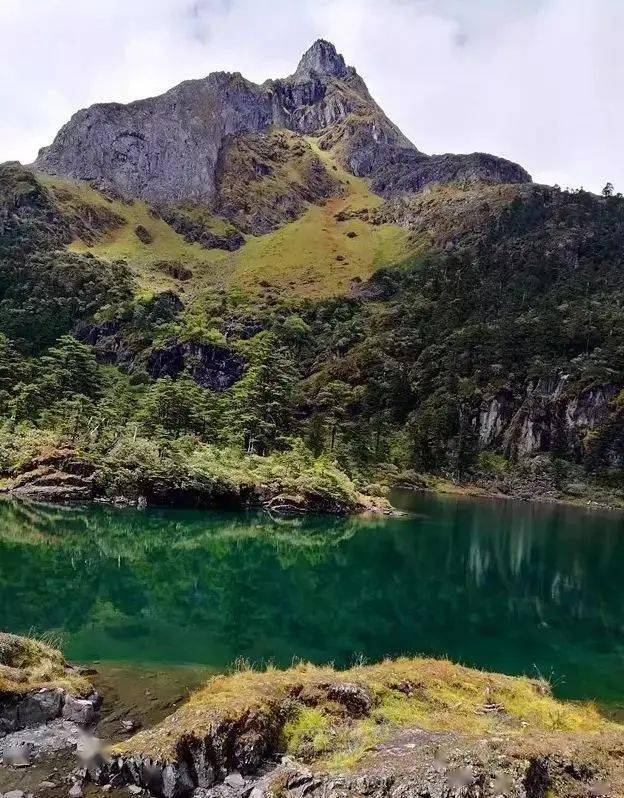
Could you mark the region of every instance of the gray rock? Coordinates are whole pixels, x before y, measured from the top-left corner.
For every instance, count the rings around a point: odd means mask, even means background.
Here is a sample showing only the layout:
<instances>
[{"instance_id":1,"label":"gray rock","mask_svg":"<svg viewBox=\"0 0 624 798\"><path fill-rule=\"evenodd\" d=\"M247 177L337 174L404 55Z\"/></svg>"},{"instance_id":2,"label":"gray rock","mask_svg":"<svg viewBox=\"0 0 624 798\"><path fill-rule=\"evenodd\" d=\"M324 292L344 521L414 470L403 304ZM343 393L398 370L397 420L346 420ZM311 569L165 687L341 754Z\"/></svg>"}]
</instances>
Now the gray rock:
<instances>
[{"instance_id":1,"label":"gray rock","mask_svg":"<svg viewBox=\"0 0 624 798\"><path fill-rule=\"evenodd\" d=\"M4 794L4 798L25 798L25 794L23 791L19 790L13 790Z\"/></svg>"},{"instance_id":2,"label":"gray rock","mask_svg":"<svg viewBox=\"0 0 624 798\"><path fill-rule=\"evenodd\" d=\"M341 682L330 686L328 690L328 697L332 700L344 705L352 716L358 717L368 714L372 706L372 697L369 690L355 683Z\"/></svg>"},{"instance_id":3,"label":"gray rock","mask_svg":"<svg viewBox=\"0 0 624 798\"><path fill-rule=\"evenodd\" d=\"M44 690L28 695L24 698L15 706L14 729L19 729L34 726L56 718L60 715L63 703L63 692L60 690L49 690Z\"/></svg>"},{"instance_id":4,"label":"gray rock","mask_svg":"<svg viewBox=\"0 0 624 798\"><path fill-rule=\"evenodd\" d=\"M42 755L64 750L71 750L76 748L81 738L81 731L77 725L66 720L57 720L35 727L12 732L0 740L0 755L7 764L7 758L14 756L11 752L25 748L28 752L30 759L37 758Z\"/></svg>"},{"instance_id":5,"label":"gray rock","mask_svg":"<svg viewBox=\"0 0 624 798\"><path fill-rule=\"evenodd\" d=\"M186 370L201 387L221 392L231 387L242 377L245 364L241 358L226 348L202 343L189 342L174 345L161 349L156 349L150 357L147 366L149 374L155 379L170 376L174 378Z\"/></svg>"},{"instance_id":6,"label":"gray rock","mask_svg":"<svg viewBox=\"0 0 624 798\"><path fill-rule=\"evenodd\" d=\"M256 85L236 73L217 72L198 80L187 80L160 96L123 105L116 103L99 104L77 112L61 129L50 146L41 150L33 166L44 172L92 182L102 188L127 197L138 197L157 203L192 201L209 204L218 199L220 155L233 137L267 132L272 126L307 135L324 136L320 144L327 149L339 143L346 165L354 174L371 177L374 190L384 195L422 190L429 183L459 180L530 181L529 174L513 163L485 154L427 156L420 152L384 114L371 97L363 81L327 41L319 40L304 54L293 76Z\"/></svg>"},{"instance_id":7,"label":"gray rock","mask_svg":"<svg viewBox=\"0 0 624 798\"><path fill-rule=\"evenodd\" d=\"M68 793L69 798L82 798L83 794L83 790L80 784L76 783L70 789Z\"/></svg>"},{"instance_id":8,"label":"gray rock","mask_svg":"<svg viewBox=\"0 0 624 798\"><path fill-rule=\"evenodd\" d=\"M131 733L135 731L140 727L140 723L132 719L125 719L121 721L122 728L128 733ZM142 498L146 504L145 497L139 497L139 503ZM144 504L140 504L140 506L145 506Z\"/></svg>"},{"instance_id":9,"label":"gray rock","mask_svg":"<svg viewBox=\"0 0 624 798\"><path fill-rule=\"evenodd\" d=\"M187 794L193 790L194 786L193 782L184 763L181 763L176 765L172 764L166 765L162 772L162 795L166 798L178 798Z\"/></svg>"},{"instance_id":10,"label":"gray rock","mask_svg":"<svg viewBox=\"0 0 624 798\"><path fill-rule=\"evenodd\" d=\"M224 782L227 785L235 789L241 789L245 784L245 780L240 773L236 772L232 772L225 777Z\"/></svg>"},{"instance_id":11,"label":"gray rock","mask_svg":"<svg viewBox=\"0 0 624 798\"><path fill-rule=\"evenodd\" d=\"M33 756L33 750L32 745L22 742L15 742L4 747L2 757L4 765L15 767L25 767L31 764Z\"/></svg>"},{"instance_id":12,"label":"gray rock","mask_svg":"<svg viewBox=\"0 0 624 798\"><path fill-rule=\"evenodd\" d=\"M299 83L307 81L314 77L329 76L340 78L345 77L348 73L348 68L345 63L343 56L338 54L332 44L319 38L313 45L302 57L294 75L294 80Z\"/></svg>"},{"instance_id":13,"label":"gray rock","mask_svg":"<svg viewBox=\"0 0 624 798\"><path fill-rule=\"evenodd\" d=\"M95 722L97 715L95 707L96 699L81 699L66 695L64 703L62 713L63 718L84 727L91 725Z\"/></svg>"}]
</instances>

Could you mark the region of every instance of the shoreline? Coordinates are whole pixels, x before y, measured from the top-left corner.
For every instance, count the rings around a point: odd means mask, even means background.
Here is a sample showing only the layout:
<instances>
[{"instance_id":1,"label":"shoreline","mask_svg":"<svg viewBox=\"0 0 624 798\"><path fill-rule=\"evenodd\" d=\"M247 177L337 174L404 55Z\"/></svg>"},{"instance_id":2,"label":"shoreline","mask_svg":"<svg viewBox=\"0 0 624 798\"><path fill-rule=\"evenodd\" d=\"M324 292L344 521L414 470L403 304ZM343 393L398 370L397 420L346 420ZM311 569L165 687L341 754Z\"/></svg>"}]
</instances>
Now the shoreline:
<instances>
[{"instance_id":1,"label":"shoreline","mask_svg":"<svg viewBox=\"0 0 624 798\"><path fill-rule=\"evenodd\" d=\"M533 502L546 505L555 505L571 507L578 509L606 510L619 513L624 513L624 498L618 499L620 503L573 497L546 495L537 491L528 495L524 492L514 493L508 493L473 482L455 482L451 480L428 475L422 479L427 479L431 483L422 485L394 484L391 490L403 490L413 493L421 492L436 495L486 499L501 501L515 501L525 503Z\"/></svg>"},{"instance_id":2,"label":"shoreline","mask_svg":"<svg viewBox=\"0 0 624 798\"><path fill-rule=\"evenodd\" d=\"M617 753L624 741L624 729L615 718L587 702L560 701L545 681L471 669L444 659L402 658L342 670L303 663L286 669L239 667L218 675L196 670L102 664L89 677L102 699L97 719L81 726L61 720L30 726L11 736L30 749L24 764L5 764L0 769L0 793L18 789L24 796L44 794L50 798L99 798L108 794L155 796L159 798L262 798L364 794L377 798L410 794L437 795L459 771L482 792L495 769L513 785L514 793L540 798L546 793L529 789L534 772L539 771L541 784L561 795L577 795L576 789L590 789L597 777L618 788L622 775ZM72 667L85 673L94 669ZM441 761L440 751L449 752Z\"/></svg>"}]
</instances>

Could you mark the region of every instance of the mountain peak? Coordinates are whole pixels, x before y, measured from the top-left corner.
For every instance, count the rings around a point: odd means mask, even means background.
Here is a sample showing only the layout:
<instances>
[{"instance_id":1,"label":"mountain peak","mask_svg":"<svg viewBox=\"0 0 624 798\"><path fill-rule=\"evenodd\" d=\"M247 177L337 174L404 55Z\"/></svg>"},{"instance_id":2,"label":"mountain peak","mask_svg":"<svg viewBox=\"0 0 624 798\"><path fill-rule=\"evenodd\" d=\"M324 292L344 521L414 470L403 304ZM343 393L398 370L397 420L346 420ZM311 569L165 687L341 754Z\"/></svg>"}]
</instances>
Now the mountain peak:
<instances>
[{"instance_id":1,"label":"mountain peak","mask_svg":"<svg viewBox=\"0 0 624 798\"><path fill-rule=\"evenodd\" d=\"M342 55L338 53L334 45L323 39L318 39L314 43L304 54L301 59L294 75L296 80L304 80L309 79L312 73L322 76L342 77L346 74L348 69Z\"/></svg>"}]
</instances>

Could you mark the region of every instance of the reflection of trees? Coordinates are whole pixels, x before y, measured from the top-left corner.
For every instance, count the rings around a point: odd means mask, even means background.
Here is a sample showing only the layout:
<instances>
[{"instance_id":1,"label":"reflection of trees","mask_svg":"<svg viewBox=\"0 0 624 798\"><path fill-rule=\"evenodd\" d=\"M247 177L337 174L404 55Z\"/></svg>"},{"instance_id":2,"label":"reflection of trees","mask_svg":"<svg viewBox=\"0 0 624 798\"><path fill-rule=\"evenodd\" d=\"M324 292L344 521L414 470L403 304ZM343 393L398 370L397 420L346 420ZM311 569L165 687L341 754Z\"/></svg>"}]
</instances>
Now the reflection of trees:
<instances>
[{"instance_id":1,"label":"reflection of trees","mask_svg":"<svg viewBox=\"0 0 624 798\"><path fill-rule=\"evenodd\" d=\"M224 666L238 655L288 664L293 656L347 664L359 652L371 659L403 653L445 654L472 663L508 671L530 671L535 661L544 671L582 669L586 679L596 678L602 663L596 652L613 656L621 642L624 596L619 588L619 568L624 552L621 518L556 507L419 498L419 515L400 519L301 518L277 521L257 513L224 513L96 508L78 511L0 504L0 624L11 629L50 628L134 643L136 659L149 658L164 636L176 641L172 656Z\"/></svg>"}]
</instances>

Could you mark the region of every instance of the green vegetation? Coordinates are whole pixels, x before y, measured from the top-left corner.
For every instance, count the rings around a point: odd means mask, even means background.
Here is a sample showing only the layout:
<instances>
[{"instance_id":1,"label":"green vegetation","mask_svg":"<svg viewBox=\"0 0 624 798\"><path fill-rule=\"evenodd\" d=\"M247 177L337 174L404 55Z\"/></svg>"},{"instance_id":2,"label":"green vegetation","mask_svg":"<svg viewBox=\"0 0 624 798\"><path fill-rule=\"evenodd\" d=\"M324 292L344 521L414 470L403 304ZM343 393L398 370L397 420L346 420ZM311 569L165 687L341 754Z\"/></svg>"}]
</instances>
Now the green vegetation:
<instances>
[{"instance_id":1,"label":"green vegetation","mask_svg":"<svg viewBox=\"0 0 624 798\"><path fill-rule=\"evenodd\" d=\"M335 193L321 204L307 204L295 220L261 236L250 235L238 250L205 249L186 240L142 202L127 203L80 184L38 178L15 166L3 167L0 182L4 206L0 239L0 400L5 477L15 475L26 459L14 450L35 437L74 448L98 471L95 483L106 494L141 495L173 501L210 496L239 501L282 496L294 505L317 500L351 508L359 493L381 493L391 483L423 485L419 474L430 472L447 479L500 484L504 490L541 483L548 495L617 502L624 451L624 409L617 397L624 384L624 286L621 268L624 222L624 201L616 195L595 196L536 186L451 186L385 204L311 139L305 145L278 134L229 152L246 163L256 157L280 178L296 181L314 164L332 174ZM202 208L176 209L182 229L228 240L239 235L231 225ZM498 412L487 443L479 439L481 416ZM527 429L533 429L530 453L543 456L524 462ZM143 225L152 243L143 243L134 231ZM256 188L272 175L259 168ZM423 254L404 259L411 246ZM294 482L283 474L292 467Z\"/></svg>"},{"instance_id":2,"label":"green vegetation","mask_svg":"<svg viewBox=\"0 0 624 798\"><path fill-rule=\"evenodd\" d=\"M291 716L284 726L283 735L285 748L288 753L304 761L316 758L331 749L332 743L330 732L331 728L331 719L320 709L313 707L298 706L291 712Z\"/></svg>"},{"instance_id":3,"label":"green vegetation","mask_svg":"<svg viewBox=\"0 0 624 798\"><path fill-rule=\"evenodd\" d=\"M387 223L373 225L356 217L346 222L337 221L336 215L378 207L381 201L362 179L350 175L310 139L305 149L297 136L283 132L240 142L229 150L224 164L223 195L219 198L220 206L243 232L255 232L239 250L232 252L218 248L207 249L188 240L165 221L172 211L155 212L143 201L128 202L108 197L86 184L38 174L37 181L49 189L62 214L74 216L90 208L91 214L112 213L122 223L105 227L97 236L83 234L79 226L69 247L72 252L92 255L103 261L126 264L140 286L149 292L173 290L186 297L209 287L243 290L252 296L273 291L299 296L322 297L348 293L353 279L365 280L380 266L401 262L410 252L408 234L398 226ZM229 236L236 228L205 208L178 208L173 215L187 216L217 236ZM172 275L172 265L181 264L191 275L181 281ZM152 242L144 243L135 233L139 226L147 231ZM258 176L258 163L265 165ZM311 195L320 205L310 204Z\"/></svg>"},{"instance_id":4,"label":"green vegetation","mask_svg":"<svg viewBox=\"0 0 624 798\"><path fill-rule=\"evenodd\" d=\"M272 668L259 672L246 667L230 675L213 677L204 688L192 695L187 703L159 725L115 746L115 752L124 755L145 754L167 761L177 761L180 740L200 740L209 736L212 729L229 724L254 725L269 737L279 730L282 749L308 762L335 769L358 765L381 743L408 729L421 729L439 732L450 731L469 738L501 735L535 743L545 734L579 734L588 739L609 733L621 735L621 726L602 717L592 704L568 704L552 698L547 683L468 669L444 660L422 659L400 659L343 671L303 664L284 671Z\"/></svg>"}]
</instances>

